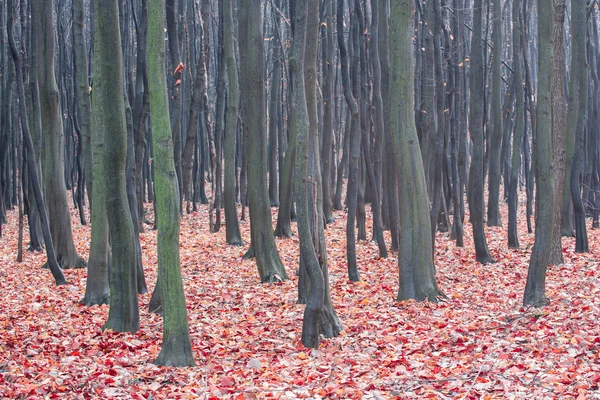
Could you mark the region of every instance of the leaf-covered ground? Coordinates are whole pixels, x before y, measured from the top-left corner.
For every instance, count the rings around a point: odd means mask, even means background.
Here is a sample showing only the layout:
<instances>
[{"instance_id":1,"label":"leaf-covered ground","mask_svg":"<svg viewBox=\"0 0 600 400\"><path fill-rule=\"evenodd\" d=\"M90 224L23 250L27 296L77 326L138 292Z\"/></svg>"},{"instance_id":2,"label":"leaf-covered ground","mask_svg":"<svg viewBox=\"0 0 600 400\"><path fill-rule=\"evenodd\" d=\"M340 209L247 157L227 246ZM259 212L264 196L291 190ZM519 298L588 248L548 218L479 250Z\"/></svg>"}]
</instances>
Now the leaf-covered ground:
<instances>
[{"instance_id":1,"label":"leaf-covered ground","mask_svg":"<svg viewBox=\"0 0 600 400\"><path fill-rule=\"evenodd\" d=\"M86 270L65 270L71 286L55 287L49 271L40 269L46 255L26 253L23 264L15 262L17 245L16 212L11 210L0 244L0 398L120 398L146 399L213 398L451 398L482 399L505 398L599 398L600 299L598 230L589 230L591 254L574 254L574 239L563 239L566 264L548 269L547 290L551 305L541 309L523 309L521 305L533 236L527 233L522 215L520 229L521 250L508 250L505 228L487 228L489 245L496 264L479 266L475 261L469 225L465 225L465 248L457 248L445 233L438 236L436 250L438 283L449 299L439 304L394 301L399 280L395 254L386 260L378 259L376 245L362 241L358 246L361 283L350 283L345 274L345 212L336 212L336 223L327 229L333 303L345 329L340 337L324 341L318 351L306 350L300 343L303 306L296 304L298 248L297 238L276 241L291 279L282 284L260 285L254 262L240 260L246 248L225 246L225 227L217 234L207 233L207 207L202 207L200 212L183 217L181 235L181 257L196 368L161 368L151 364L160 351L162 319L146 312L150 294L140 296L141 329L135 335L101 331L109 306L87 308L78 304L85 291ZM156 232L149 230L142 234L144 264L150 289L156 281ZM81 226L73 213L73 230L79 254L88 257L90 228ZM243 236L249 241L248 222L242 222Z\"/></svg>"}]
</instances>

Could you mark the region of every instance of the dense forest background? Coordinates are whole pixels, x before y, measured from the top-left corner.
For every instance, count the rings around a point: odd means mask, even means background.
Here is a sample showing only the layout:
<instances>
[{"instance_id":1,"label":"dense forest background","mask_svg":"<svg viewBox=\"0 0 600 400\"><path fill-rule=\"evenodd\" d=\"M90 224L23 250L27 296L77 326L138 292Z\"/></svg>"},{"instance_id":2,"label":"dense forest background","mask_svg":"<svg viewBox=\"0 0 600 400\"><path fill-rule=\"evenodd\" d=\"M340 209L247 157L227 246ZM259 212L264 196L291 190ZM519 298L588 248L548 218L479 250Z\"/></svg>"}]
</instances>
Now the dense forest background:
<instances>
[{"instance_id":1,"label":"dense forest background","mask_svg":"<svg viewBox=\"0 0 600 400\"><path fill-rule=\"evenodd\" d=\"M62 0L0 0L0 237L2 310L0 320L7 332L0 354L0 396L13 397L78 392L83 396L119 396L137 386L142 396L184 388L188 394L257 396L268 392L291 397L426 396L474 398L498 392L576 397L598 388L595 344L598 340L596 228L600 227L600 72L599 5L593 0ZM156 366L192 367L201 364L202 385L181 373ZM89 383L92 364L105 384ZM62 332L73 340L55 348ZM60 364L53 374L39 364ZM35 330L36 345L25 339Z\"/></svg>"}]
</instances>

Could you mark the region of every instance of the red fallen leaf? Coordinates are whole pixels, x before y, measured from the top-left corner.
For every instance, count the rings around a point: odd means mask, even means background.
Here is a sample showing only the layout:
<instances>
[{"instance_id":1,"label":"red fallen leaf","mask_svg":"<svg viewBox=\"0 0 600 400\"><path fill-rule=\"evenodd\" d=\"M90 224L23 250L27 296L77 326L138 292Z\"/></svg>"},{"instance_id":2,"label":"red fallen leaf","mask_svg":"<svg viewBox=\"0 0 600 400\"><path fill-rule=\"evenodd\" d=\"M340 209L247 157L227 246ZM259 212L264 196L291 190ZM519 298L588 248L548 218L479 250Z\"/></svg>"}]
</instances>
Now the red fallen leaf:
<instances>
[{"instance_id":1,"label":"red fallen leaf","mask_svg":"<svg viewBox=\"0 0 600 400\"><path fill-rule=\"evenodd\" d=\"M225 376L221 378L220 385L224 387L233 387L236 383L233 377L229 376Z\"/></svg>"}]
</instances>

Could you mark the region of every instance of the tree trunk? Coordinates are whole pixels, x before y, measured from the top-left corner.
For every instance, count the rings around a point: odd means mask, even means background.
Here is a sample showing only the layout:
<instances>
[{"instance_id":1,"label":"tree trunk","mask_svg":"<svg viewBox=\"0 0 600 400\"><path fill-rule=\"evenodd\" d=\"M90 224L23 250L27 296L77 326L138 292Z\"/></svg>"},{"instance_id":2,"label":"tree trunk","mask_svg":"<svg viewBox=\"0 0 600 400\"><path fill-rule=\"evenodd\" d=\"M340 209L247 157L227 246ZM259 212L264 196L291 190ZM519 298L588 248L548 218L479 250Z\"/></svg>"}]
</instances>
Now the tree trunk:
<instances>
[{"instance_id":1,"label":"tree trunk","mask_svg":"<svg viewBox=\"0 0 600 400\"><path fill-rule=\"evenodd\" d=\"M103 328L121 332L136 332L139 328L139 314L137 292L137 279L135 241L133 223L127 199L125 170L126 166L126 142L127 138L123 83L122 53L118 14L118 0L95 0L96 11L94 77L95 75L92 106L93 130L100 133L104 132L103 155L104 166L111 166L104 169L106 206L110 235L112 254L110 261L110 305L108 319Z\"/></svg>"},{"instance_id":2,"label":"tree trunk","mask_svg":"<svg viewBox=\"0 0 600 400\"><path fill-rule=\"evenodd\" d=\"M155 154L155 185L158 214L158 246L159 288L161 293L163 316L163 340L160 353L154 364L166 366L194 366L188 323L184 291L180 268L179 246L180 226L179 194L178 183L173 155L173 140L168 111L168 94L166 81L164 37L164 7L162 3L151 1L148 8L148 67L150 98L150 110L153 132L153 146Z\"/></svg>"},{"instance_id":3,"label":"tree trunk","mask_svg":"<svg viewBox=\"0 0 600 400\"><path fill-rule=\"evenodd\" d=\"M487 226L501 226L500 208L499 210L500 198L501 158L502 140L503 132L502 123L501 80L502 82L501 67L501 61L503 49L502 42L502 17L501 0L493 0L493 26L492 39L493 43L492 66L492 83L490 109L492 126L488 133L489 147L489 178L488 187L489 193L487 215Z\"/></svg>"},{"instance_id":4,"label":"tree trunk","mask_svg":"<svg viewBox=\"0 0 600 400\"><path fill-rule=\"evenodd\" d=\"M402 233L400 237L398 262L400 274L397 300L410 299L436 301L444 295L436 284L432 247L428 197L423 164L414 118L414 90L412 45L411 40L413 28L412 22L413 4L411 0L391 1L390 20L395 22L390 27L391 78L390 95L390 108L400 112L392 112L390 118L390 128L394 150L394 165L398 173L399 188L403 191L400 196L399 213Z\"/></svg>"},{"instance_id":5,"label":"tree trunk","mask_svg":"<svg viewBox=\"0 0 600 400\"><path fill-rule=\"evenodd\" d=\"M53 2L34 2L33 7L34 22L36 26L36 50L38 62L38 68L37 72L40 85L41 118L43 133L42 169L44 181L46 205L50 221L50 227L55 248L57 261L62 268L80 268L85 266L85 262L78 256L73 241L64 174L64 134L59 99L59 92L56 82L54 69L55 43L54 8Z\"/></svg>"},{"instance_id":6,"label":"tree trunk","mask_svg":"<svg viewBox=\"0 0 600 400\"><path fill-rule=\"evenodd\" d=\"M536 199L535 240L531 256L523 302L525 306L541 307L548 304L548 300L545 295L545 286L546 272L549 261L554 213L554 190L552 156L552 113L551 94L553 50L553 0L540 0L538 7L538 75L537 128L535 132L534 149L537 194Z\"/></svg>"},{"instance_id":7,"label":"tree trunk","mask_svg":"<svg viewBox=\"0 0 600 400\"><path fill-rule=\"evenodd\" d=\"M287 275L275 244L273 233L271 211L268 198L266 149L265 142L264 93L263 76L264 58L263 39L261 19L261 0L241 0L239 4L239 35L242 106L244 117L244 131L247 161L248 196L251 230L251 248L255 255L261 282L273 282L287 279Z\"/></svg>"},{"instance_id":8,"label":"tree trunk","mask_svg":"<svg viewBox=\"0 0 600 400\"><path fill-rule=\"evenodd\" d=\"M471 42L471 66L469 75L470 83L469 131L473 142L473 151L468 183L468 199L470 211L470 221L472 225L476 254L476 260L482 264L494 262L488 251L483 218L484 206L484 152L483 121L484 117L483 100L485 87L483 78L484 58L482 42L482 0L474 0L473 23L473 30Z\"/></svg>"},{"instance_id":9,"label":"tree trunk","mask_svg":"<svg viewBox=\"0 0 600 400\"><path fill-rule=\"evenodd\" d=\"M227 70L228 84L226 120L225 147L224 168L225 166L224 185L224 200L226 224L226 242L233 245L242 245L243 243L240 233L235 196L235 186L236 164L235 156L237 145L237 137L239 90L235 43L233 14L231 1L224 3L224 41L225 63Z\"/></svg>"}]
</instances>

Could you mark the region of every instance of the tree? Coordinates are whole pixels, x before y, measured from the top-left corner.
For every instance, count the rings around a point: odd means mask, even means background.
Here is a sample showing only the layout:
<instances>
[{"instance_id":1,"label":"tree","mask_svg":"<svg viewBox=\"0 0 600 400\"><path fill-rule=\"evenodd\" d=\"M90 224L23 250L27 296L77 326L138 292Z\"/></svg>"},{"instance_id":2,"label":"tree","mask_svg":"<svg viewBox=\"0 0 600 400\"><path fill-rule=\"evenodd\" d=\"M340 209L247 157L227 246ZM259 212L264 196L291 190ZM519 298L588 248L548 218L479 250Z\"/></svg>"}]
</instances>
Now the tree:
<instances>
[{"instance_id":1,"label":"tree","mask_svg":"<svg viewBox=\"0 0 600 400\"><path fill-rule=\"evenodd\" d=\"M261 282L270 282L288 279L275 244L273 233L271 212L268 198L266 150L264 134L265 130L263 70L264 64L264 55L260 0L240 0L239 35L242 106L244 118L244 140L246 147L249 210L250 214L251 246L249 252L255 255Z\"/></svg>"},{"instance_id":2,"label":"tree","mask_svg":"<svg viewBox=\"0 0 600 400\"><path fill-rule=\"evenodd\" d=\"M85 263L77 254L73 240L64 173L64 135L58 89L55 76L55 37L54 6L52 1L46 2L33 2L33 12L36 36L37 72L39 83L39 97L41 108L41 118L43 135L42 168L46 202L50 223L50 228L58 262L62 269L84 267Z\"/></svg>"},{"instance_id":3,"label":"tree","mask_svg":"<svg viewBox=\"0 0 600 400\"><path fill-rule=\"evenodd\" d=\"M468 198L470 213L470 220L473 231L477 261L483 264L494 262L489 253L484 228L483 214L484 210L483 198L484 188L484 170L483 117L483 100L484 88L482 34L482 0L474 0L473 9L473 30L471 42L471 54L469 80L470 97L469 116L469 129L473 144L472 158L468 183Z\"/></svg>"},{"instance_id":4,"label":"tree","mask_svg":"<svg viewBox=\"0 0 600 400\"><path fill-rule=\"evenodd\" d=\"M554 181L552 157L552 114L551 93L553 57L553 0L540 0L538 7L538 79L537 128L535 133L534 148L535 165L537 192L536 201L535 236L528 272L523 304L538 307L548 304L548 300L545 295L545 286L546 272L549 261L554 213Z\"/></svg>"},{"instance_id":5,"label":"tree","mask_svg":"<svg viewBox=\"0 0 600 400\"><path fill-rule=\"evenodd\" d=\"M95 0L95 18L94 47L95 51L93 100L92 105L93 131L104 134L103 157L104 169L105 195L108 221L112 254L110 260L110 305L108 319L103 328L119 332L136 332L139 328L139 313L137 293L135 237L133 223L127 198L125 173L127 132L125 122L125 108L123 92L123 73L121 43L119 24L118 0Z\"/></svg>"},{"instance_id":6,"label":"tree","mask_svg":"<svg viewBox=\"0 0 600 400\"><path fill-rule=\"evenodd\" d=\"M232 1L224 2L224 49L225 65L227 69L228 85L226 119L226 126L224 156L224 200L226 224L226 237L227 243L234 245L241 245L243 242L240 234L235 195L235 187L236 163L235 156L237 145L238 107L239 99L239 88L236 58L236 50L234 44L234 29L232 5Z\"/></svg>"},{"instance_id":7,"label":"tree","mask_svg":"<svg viewBox=\"0 0 600 400\"><path fill-rule=\"evenodd\" d=\"M338 0L337 13L337 26L338 46L340 50L340 56L342 75L342 83L344 96L348 106L348 110L351 126L345 135L349 135L349 166L347 196L347 209L348 207L346 230L348 268L348 276L351 281L360 281L357 265L356 256L356 238L355 225L357 205L358 185L358 166L360 155L360 115L358 103L352 89L348 51L344 35L344 0ZM356 69L353 73L357 74Z\"/></svg>"},{"instance_id":8,"label":"tree","mask_svg":"<svg viewBox=\"0 0 600 400\"><path fill-rule=\"evenodd\" d=\"M513 55L514 59L513 66L514 73L513 78L516 89L516 101L515 118L516 122L513 134L511 165L508 196L508 244L510 248L518 248L519 244L517 228L518 192L518 184L521 162L521 147L524 128L524 89L522 83L521 60L521 12L520 14L521 5L519 0L513 0L512 11L513 30L512 34L513 46Z\"/></svg>"},{"instance_id":9,"label":"tree","mask_svg":"<svg viewBox=\"0 0 600 400\"><path fill-rule=\"evenodd\" d=\"M155 184L158 219L158 255L159 277L163 314L163 339L161 351L154 364L169 366L195 366L191 346L184 292L180 268L179 247L180 219L178 183L173 156L173 141L168 110L168 95L166 81L164 37L164 6L162 2L150 1L148 8L148 67L150 98L150 110L153 132L153 145L155 157Z\"/></svg>"},{"instance_id":10,"label":"tree","mask_svg":"<svg viewBox=\"0 0 600 400\"><path fill-rule=\"evenodd\" d=\"M488 185L489 195L488 199L487 220L488 226L500 226L501 222L499 205L500 201L501 154L503 130L502 125L502 116L501 87L502 77L501 73L502 43L502 15L501 0L493 0L493 26L492 39L493 43L492 66L492 82L490 112L491 112L492 126L488 133L489 143L489 181Z\"/></svg>"},{"instance_id":11,"label":"tree","mask_svg":"<svg viewBox=\"0 0 600 400\"><path fill-rule=\"evenodd\" d=\"M435 270L433 257L428 198L424 170L414 118L414 92L412 44L412 19L414 7L411 0L391 1L390 20L395 22L390 24L390 45L391 65L390 108L400 112L392 112L390 118L390 127L394 152L394 166L398 174L399 187L402 191L399 200L399 213L401 230L398 261L400 286L398 292L397 300L410 299L436 301L443 295L435 280Z\"/></svg>"},{"instance_id":12,"label":"tree","mask_svg":"<svg viewBox=\"0 0 600 400\"><path fill-rule=\"evenodd\" d=\"M567 108L564 77L565 72L564 25L566 6L565 0L553 0L554 13L553 34L553 60L551 90L552 112L552 138L554 185L554 211L552 233L552 240L549 263L553 265L559 265L563 263L561 225L562 209L561 204L563 197L565 178L566 150L566 130Z\"/></svg>"},{"instance_id":13,"label":"tree","mask_svg":"<svg viewBox=\"0 0 600 400\"><path fill-rule=\"evenodd\" d=\"M48 261L47 263L55 280L56 285L63 285L68 284L58 263L55 252L44 200L42 194L40 179L36 162L35 152L29 129L29 125L23 75L23 69L21 57L15 43L13 30L14 26L14 15L15 9L11 0L7 4L7 28L9 45L16 72L17 87L19 100L19 114L23 131L23 135L28 155L28 167L36 204L40 216Z\"/></svg>"}]
</instances>

